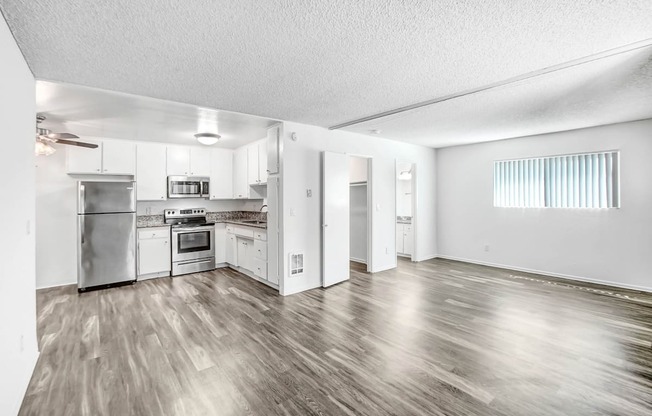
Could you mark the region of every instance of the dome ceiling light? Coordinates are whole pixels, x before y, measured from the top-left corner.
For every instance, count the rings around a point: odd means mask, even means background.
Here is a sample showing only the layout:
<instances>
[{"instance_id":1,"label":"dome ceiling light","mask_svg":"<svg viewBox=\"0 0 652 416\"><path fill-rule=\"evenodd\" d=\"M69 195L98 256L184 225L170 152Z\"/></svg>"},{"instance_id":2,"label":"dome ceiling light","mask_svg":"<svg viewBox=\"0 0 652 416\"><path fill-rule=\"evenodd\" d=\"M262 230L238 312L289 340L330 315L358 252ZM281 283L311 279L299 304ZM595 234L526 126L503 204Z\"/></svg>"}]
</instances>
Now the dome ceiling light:
<instances>
[{"instance_id":1,"label":"dome ceiling light","mask_svg":"<svg viewBox=\"0 0 652 416\"><path fill-rule=\"evenodd\" d=\"M198 142L204 145L208 146L213 145L217 143L221 137L220 135L213 133L198 133L194 135Z\"/></svg>"}]
</instances>

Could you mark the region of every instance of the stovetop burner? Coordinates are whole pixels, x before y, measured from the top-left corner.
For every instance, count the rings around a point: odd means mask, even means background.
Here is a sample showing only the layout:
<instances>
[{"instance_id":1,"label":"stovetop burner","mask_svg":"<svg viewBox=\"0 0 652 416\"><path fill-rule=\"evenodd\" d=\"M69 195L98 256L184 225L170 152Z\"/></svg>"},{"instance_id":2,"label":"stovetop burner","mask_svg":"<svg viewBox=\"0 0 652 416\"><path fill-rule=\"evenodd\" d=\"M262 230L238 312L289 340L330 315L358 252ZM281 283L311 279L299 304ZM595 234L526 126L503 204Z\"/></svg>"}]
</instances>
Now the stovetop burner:
<instances>
[{"instance_id":1,"label":"stovetop burner","mask_svg":"<svg viewBox=\"0 0 652 416\"><path fill-rule=\"evenodd\" d=\"M207 221L205 208L192 208L190 209L166 209L164 212L164 220L165 224L176 225L210 225Z\"/></svg>"}]
</instances>

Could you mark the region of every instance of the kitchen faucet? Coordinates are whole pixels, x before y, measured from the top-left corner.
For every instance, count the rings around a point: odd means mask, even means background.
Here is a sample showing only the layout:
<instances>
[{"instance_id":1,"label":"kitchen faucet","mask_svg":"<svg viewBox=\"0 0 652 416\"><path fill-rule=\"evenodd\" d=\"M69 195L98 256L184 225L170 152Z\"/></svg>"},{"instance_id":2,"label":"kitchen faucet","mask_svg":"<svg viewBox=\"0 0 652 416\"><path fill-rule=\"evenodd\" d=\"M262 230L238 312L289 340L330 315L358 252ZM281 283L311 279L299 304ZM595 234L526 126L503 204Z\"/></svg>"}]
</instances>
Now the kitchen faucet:
<instances>
[{"instance_id":1,"label":"kitchen faucet","mask_svg":"<svg viewBox=\"0 0 652 416\"><path fill-rule=\"evenodd\" d=\"M262 205L259 211L260 212L262 212L263 208L268 207L268 206L269 205L265 204L263 205Z\"/></svg>"}]
</instances>

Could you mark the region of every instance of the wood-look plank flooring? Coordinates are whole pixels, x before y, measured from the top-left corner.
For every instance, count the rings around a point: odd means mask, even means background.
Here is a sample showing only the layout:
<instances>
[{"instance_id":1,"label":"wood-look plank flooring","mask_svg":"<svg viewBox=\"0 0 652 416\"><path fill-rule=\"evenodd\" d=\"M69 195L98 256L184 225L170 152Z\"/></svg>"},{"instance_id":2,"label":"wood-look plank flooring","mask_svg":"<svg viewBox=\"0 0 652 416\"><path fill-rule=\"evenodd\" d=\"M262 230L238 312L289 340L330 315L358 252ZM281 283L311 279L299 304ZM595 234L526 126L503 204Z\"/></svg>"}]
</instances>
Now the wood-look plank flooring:
<instances>
[{"instance_id":1,"label":"wood-look plank flooring","mask_svg":"<svg viewBox=\"0 0 652 416\"><path fill-rule=\"evenodd\" d=\"M38 291L38 331L41 355L19 414L24 415L558 415L652 415L652 295L565 282L545 277L443 260L414 263L401 260L396 270L371 275L355 264L350 282L287 297L234 271L223 269L205 273L140 282L136 285L80 294L72 286Z\"/></svg>"}]
</instances>

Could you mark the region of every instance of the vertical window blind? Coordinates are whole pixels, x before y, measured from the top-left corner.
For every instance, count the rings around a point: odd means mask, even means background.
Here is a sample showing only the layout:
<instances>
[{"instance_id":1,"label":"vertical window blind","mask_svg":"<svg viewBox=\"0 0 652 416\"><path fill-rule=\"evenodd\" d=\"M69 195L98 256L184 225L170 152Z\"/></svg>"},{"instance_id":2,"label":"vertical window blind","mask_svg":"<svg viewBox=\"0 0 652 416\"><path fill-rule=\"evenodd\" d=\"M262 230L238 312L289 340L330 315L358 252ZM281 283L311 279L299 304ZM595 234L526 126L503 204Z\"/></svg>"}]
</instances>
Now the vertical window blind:
<instances>
[{"instance_id":1,"label":"vertical window blind","mask_svg":"<svg viewBox=\"0 0 652 416\"><path fill-rule=\"evenodd\" d=\"M498 161L494 162L494 207L543 208L616 208L620 207L619 186L619 152L614 151L514 160Z\"/></svg>"}]
</instances>

